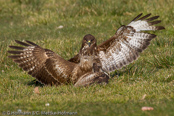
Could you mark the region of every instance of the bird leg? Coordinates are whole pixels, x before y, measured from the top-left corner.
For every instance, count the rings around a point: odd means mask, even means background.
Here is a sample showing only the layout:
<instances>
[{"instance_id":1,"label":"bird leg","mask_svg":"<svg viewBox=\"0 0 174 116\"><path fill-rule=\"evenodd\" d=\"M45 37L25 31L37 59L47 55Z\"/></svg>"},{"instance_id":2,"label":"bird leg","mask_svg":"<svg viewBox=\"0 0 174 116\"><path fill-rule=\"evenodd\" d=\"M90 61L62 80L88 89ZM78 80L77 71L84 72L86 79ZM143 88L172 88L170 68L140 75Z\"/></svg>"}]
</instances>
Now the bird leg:
<instances>
[{"instance_id":1,"label":"bird leg","mask_svg":"<svg viewBox=\"0 0 174 116\"><path fill-rule=\"evenodd\" d=\"M99 66L98 68L97 63L94 63L93 66L93 72L99 72Z\"/></svg>"},{"instance_id":2,"label":"bird leg","mask_svg":"<svg viewBox=\"0 0 174 116\"><path fill-rule=\"evenodd\" d=\"M86 86L90 85L94 83L100 84L101 83L106 83L107 85L109 77L109 76L102 72L96 72L92 73L94 72L90 72L88 73L87 73L81 76L75 84L74 86L77 86L75 87L80 86Z\"/></svg>"}]
</instances>

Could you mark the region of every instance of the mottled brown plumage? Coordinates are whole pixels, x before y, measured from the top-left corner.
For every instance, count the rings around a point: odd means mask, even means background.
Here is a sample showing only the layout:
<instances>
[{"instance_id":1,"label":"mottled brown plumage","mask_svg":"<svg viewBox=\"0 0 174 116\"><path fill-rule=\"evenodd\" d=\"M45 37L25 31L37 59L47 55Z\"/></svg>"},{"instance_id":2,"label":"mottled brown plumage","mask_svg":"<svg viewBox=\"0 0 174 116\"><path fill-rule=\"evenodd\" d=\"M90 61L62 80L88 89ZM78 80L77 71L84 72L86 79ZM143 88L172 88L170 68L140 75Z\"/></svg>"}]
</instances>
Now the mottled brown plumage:
<instances>
[{"instance_id":1,"label":"mottled brown plumage","mask_svg":"<svg viewBox=\"0 0 174 116\"><path fill-rule=\"evenodd\" d=\"M101 83L103 82L108 83L109 78L108 73L117 69L119 69L137 59L140 53L149 45L151 40L156 37L156 35L143 32L144 31L148 31L152 30L152 31L164 29L164 26L153 26L161 22L160 20L155 20L160 16L149 17L151 14L146 15L141 18L142 14L140 14L131 21L127 26L123 25L117 31L114 36L97 46L95 37L89 34L84 36L82 41L82 45L79 53L69 60L67 61L62 58L51 50L45 49L29 41L23 42L15 40L17 44L18 43L24 47L14 46L8 46L11 48L16 50L7 52L15 55L8 56L11 58L17 63L18 63L20 67L34 77L39 81L47 85L55 85L66 84L72 82L76 86L85 86L89 85L93 83Z\"/></svg>"}]
</instances>

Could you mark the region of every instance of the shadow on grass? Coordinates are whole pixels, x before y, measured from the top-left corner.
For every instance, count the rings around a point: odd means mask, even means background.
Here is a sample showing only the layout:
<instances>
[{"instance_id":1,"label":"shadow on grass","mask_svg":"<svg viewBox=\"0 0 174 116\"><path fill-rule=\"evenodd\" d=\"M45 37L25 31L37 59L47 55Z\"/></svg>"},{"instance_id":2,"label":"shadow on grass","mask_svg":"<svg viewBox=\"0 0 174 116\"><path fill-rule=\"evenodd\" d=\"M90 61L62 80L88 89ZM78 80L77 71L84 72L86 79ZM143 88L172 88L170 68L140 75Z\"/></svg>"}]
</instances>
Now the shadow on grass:
<instances>
[{"instance_id":1,"label":"shadow on grass","mask_svg":"<svg viewBox=\"0 0 174 116\"><path fill-rule=\"evenodd\" d=\"M30 86L36 86L43 87L45 85L41 83L35 79L33 80L28 82L27 85Z\"/></svg>"}]
</instances>

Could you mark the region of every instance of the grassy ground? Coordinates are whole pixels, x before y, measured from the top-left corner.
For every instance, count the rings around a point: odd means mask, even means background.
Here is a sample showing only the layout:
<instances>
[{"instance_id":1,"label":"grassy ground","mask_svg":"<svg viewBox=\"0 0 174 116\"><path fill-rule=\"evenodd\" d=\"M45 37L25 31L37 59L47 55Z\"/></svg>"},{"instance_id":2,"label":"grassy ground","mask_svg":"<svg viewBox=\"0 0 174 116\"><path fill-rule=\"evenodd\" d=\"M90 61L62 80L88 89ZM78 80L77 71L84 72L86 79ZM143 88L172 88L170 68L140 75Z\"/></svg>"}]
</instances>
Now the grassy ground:
<instances>
[{"instance_id":1,"label":"grassy ground","mask_svg":"<svg viewBox=\"0 0 174 116\"><path fill-rule=\"evenodd\" d=\"M173 40L174 32L174 13L173 0L142 0L127 0L122 1L118 0L38 0L0 0L0 113L16 112L20 110L23 112L39 111L39 115L41 115L41 111L50 112L77 112L78 115L118 115L122 116L129 115L144 115L167 116L174 115L174 44ZM35 42L41 46L52 50L64 58L68 59L77 53L80 47L81 41L84 35L89 33L95 36L99 43L111 37L122 24L127 24L139 13L159 15L162 21L161 25L165 26L166 30L154 32L151 32L159 35L151 43L147 50L143 52L138 60L126 67L118 71L112 72L110 81L108 85L95 85L88 87L76 88L71 85L64 85L56 87L38 86L40 94L36 94L33 92L36 85L32 83L33 78L19 68L12 60L7 58L7 50L9 50L8 46L15 44L14 40L29 40ZM142 106L150 106L155 109L152 111L141 111ZM58 27L62 25L62 30ZM49 106L44 105L49 102Z\"/></svg>"}]
</instances>

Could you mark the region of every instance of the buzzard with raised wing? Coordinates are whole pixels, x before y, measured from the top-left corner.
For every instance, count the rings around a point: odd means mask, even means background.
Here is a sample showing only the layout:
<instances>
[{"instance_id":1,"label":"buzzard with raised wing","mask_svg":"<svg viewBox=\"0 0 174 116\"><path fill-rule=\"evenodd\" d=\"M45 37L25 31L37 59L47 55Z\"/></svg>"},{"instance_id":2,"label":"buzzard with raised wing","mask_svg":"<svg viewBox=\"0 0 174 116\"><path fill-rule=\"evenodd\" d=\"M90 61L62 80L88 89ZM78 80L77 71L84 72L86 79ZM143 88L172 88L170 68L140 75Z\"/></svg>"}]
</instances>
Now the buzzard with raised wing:
<instances>
[{"instance_id":1,"label":"buzzard with raised wing","mask_svg":"<svg viewBox=\"0 0 174 116\"><path fill-rule=\"evenodd\" d=\"M47 49L44 49L34 43L29 41L23 42L16 40L14 41L23 46L8 46L11 48L16 50L11 51L7 51L12 54L14 54L8 57L12 58L16 63L18 63L20 67L34 77L39 81L44 84L49 85L58 85L63 84L72 83L76 86L85 86L89 85L93 83L101 83L103 82L108 83L109 76L108 73L119 69L137 59L140 53L149 45L151 40L156 37L156 35L147 33L142 31L150 31L161 30L165 28L162 26L153 26L156 24L160 23L160 20L156 20L159 16L150 17L151 14L148 14L142 17L141 18L142 14L140 14L135 18L126 26L124 25L120 27L112 37L104 42L97 46L95 37L89 34L84 36L82 41L82 45L79 53L72 58L67 61L52 51Z\"/></svg>"}]
</instances>

